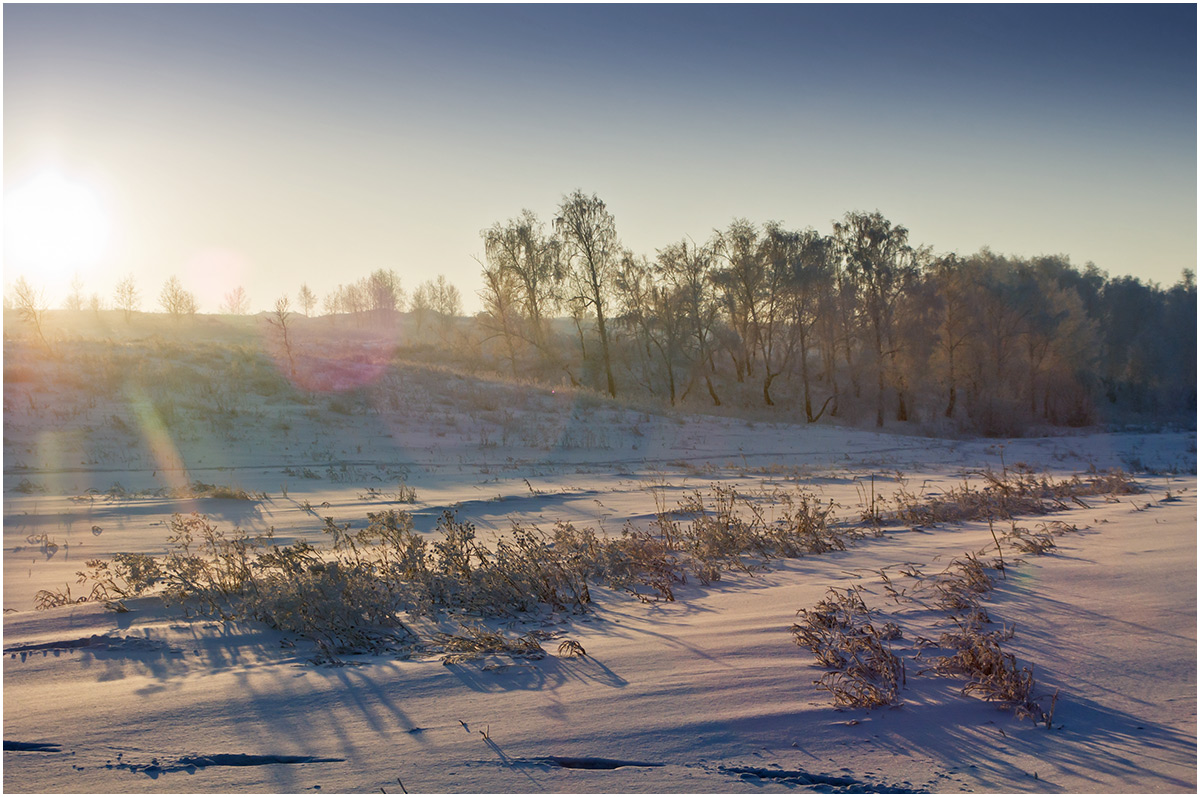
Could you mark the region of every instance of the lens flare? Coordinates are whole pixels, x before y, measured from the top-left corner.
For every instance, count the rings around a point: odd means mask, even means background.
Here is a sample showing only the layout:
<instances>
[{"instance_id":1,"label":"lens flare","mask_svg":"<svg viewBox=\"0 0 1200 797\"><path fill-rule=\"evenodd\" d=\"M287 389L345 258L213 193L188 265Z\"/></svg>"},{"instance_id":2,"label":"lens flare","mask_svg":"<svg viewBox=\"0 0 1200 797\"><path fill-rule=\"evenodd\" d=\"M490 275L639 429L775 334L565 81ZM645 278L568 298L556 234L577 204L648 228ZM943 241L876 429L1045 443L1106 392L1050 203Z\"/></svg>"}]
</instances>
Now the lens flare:
<instances>
[{"instance_id":1,"label":"lens flare","mask_svg":"<svg viewBox=\"0 0 1200 797\"><path fill-rule=\"evenodd\" d=\"M189 484L189 475L185 464L161 416L149 398L139 390L133 389L130 396L130 406L133 411L145 441L155 462L157 471L167 483L168 488L177 495L186 495Z\"/></svg>"}]
</instances>

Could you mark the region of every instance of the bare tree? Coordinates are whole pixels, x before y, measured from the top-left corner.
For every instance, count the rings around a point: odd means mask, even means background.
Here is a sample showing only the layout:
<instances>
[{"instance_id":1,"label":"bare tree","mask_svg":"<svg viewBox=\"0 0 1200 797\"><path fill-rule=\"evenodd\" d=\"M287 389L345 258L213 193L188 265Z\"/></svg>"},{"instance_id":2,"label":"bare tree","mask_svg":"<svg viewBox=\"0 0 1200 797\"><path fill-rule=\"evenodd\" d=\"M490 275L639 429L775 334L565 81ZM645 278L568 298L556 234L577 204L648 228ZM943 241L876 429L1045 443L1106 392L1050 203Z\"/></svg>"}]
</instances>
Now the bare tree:
<instances>
[{"instance_id":1,"label":"bare tree","mask_svg":"<svg viewBox=\"0 0 1200 797\"><path fill-rule=\"evenodd\" d=\"M745 378L754 376L754 368L759 346L759 319L760 301L766 272L763 261L758 228L746 219L735 219L727 230L716 232L716 250L725 262L726 266L714 274L728 319L735 335L727 347L734 364L737 381L742 382Z\"/></svg>"},{"instance_id":2,"label":"bare tree","mask_svg":"<svg viewBox=\"0 0 1200 797\"><path fill-rule=\"evenodd\" d=\"M420 335L426 322L433 311L432 286L432 281L427 281L418 285L413 291L410 302L410 310L416 322L416 333Z\"/></svg>"},{"instance_id":3,"label":"bare tree","mask_svg":"<svg viewBox=\"0 0 1200 797\"><path fill-rule=\"evenodd\" d=\"M222 311L232 315L245 315L249 310L249 299L243 287L239 285L233 290L224 295L224 301L221 307Z\"/></svg>"},{"instance_id":4,"label":"bare tree","mask_svg":"<svg viewBox=\"0 0 1200 797\"><path fill-rule=\"evenodd\" d=\"M710 397L716 407L722 404L712 379L716 375L715 355L715 334L720 308L714 289L714 255L712 246L698 246L686 239L658 251L657 263L678 299L678 306L686 321L688 343L693 353L692 381L701 373Z\"/></svg>"},{"instance_id":5,"label":"bare tree","mask_svg":"<svg viewBox=\"0 0 1200 797\"><path fill-rule=\"evenodd\" d=\"M140 305L140 297L132 275L128 275L117 283L114 295L116 307L123 312L126 322L130 321L133 312L137 310Z\"/></svg>"},{"instance_id":6,"label":"bare tree","mask_svg":"<svg viewBox=\"0 0 1200 797\"><path fill-rule=\"evenodd\" d=\"M560 287L563 277L562 265L559 257L561 244L557 237L545 235L542 224L533 212L526 209L516 218L503 225L497 223L481 233L485 246L485 254L489 267L511 272L516 280L518 308L528 324L528 338L544 355L548 355L546 322L553 314L560 302Z\"/></svg>"},{"instance_id":7,"label":"bare tree","mask_svg":"<svg viewBox=\"0 0 1200 797\"><path fill-rule=\"evenodd\" d=\"M290 331L291 322L290 301L286 295L277 299L272 315L266 319L269 324L276 329L280 337L280 342L288 360L289 368L289 374L293 379L295 375L295 369Z\"/></svg>"},{"instance_id":8,"label":"bare tree","mask_svg":"<svg viewBox=\"0 0 1200 797\"><path fill-rule=\"evenodd\" d=\"M517 378L517 344L520 338L520 326L521 322L519 304L520 287L515 272L495 264L490 259L483 267L484 288L478 293L484 304L484 309L480 316L481 324L490 334L485 340L501 337L504 342L513 377Z\"/></svg>"},{"instance_id":9,"label":"bare tree","mask_svg":"<svg viewBox=\"0 0 1200 797\"><path fill-rule=\"evenodd\" d=\"M640 366L640 383L649 392L654 394L653 373L654 369L653 338L652 328L654 311L651 306L652 276L645 258L636 258L631 250L623 253L613 281L613 296L615 308L614 322L618 329L623 327L632 337L633 351ZM631 362L629 368L632 373L637 374ZM674 395L672 382L671 389L673 405Z\"/></svg>"},{"instance_id":10,"label":"bare tree","mask_svg":"<svg viewBox=\"0 0 1200 797\"><path fill-rule=\"evenodd\" d=\"M457 287L447 281L443 275L439 275L431 283L431 302L433 310L446 319L452 319L461 315L462 309L461 295Z\"/></svg>"},{"instance_id":11,"label":"bare tree","mask_svg":"<svg viewBox=\"0 0 1200 797\"><path fill-rule=\"evenodd\" d=\"M326 312L333 314L348 314L353 316L357 322L361 322L362 315L366 313L371 307L368 295L368 280L364 279L348 285L339 285L336 290L325 298Z\"/></svg>"},{"instance_id":12,"label":"bare tree","mask_svg":"<svg viewBox=\"0 0 1200 797\"><path fill-rule=\"evenodd\" d=\"M937 342L934 355L934 363L947 390L947 402L942 415L947 418L953 418L958 402L958 390L964 365L963 360L972 332L972 296L970 283L962 263L955 254L948 254L935 261L930 273L936 297L936 326Z\"/></svg>"},{"instance_id":13,"label":"bare tree","mask_svg":"<svg viewBox=\"0 0 1200 797\"><path fill-rule=\"evenodd\" d=\"M892 224L879 213L849 212L842 222L834 223L834 233L848 272L860 292L864 312L870 325L877 382L876 405L876 426L883 426L885 393L889 372L888 365L895 360L894 335L894 313L898 299L916 272L913 249L907 245L908 233L906 228ZM907 420L907 409L903 390L898 390L897 420Z\"/></svg>"},{"instance_id":14,"label":"bare tree","mask_svg":"<svg viewBox=\"0 0 1200 797\"><path fill-rule=\"evenodd\" d=\"M185 315L192 316L197 312L198 306L194 294L184 289L178 278L173 275L165 282L159 298L160 306L177 321Z\"/></svg>"},{"instance_id":15,"label":"bare tree","mask_svg":"<svg viewBox=\"0 0 1200 797\"><path fill-rule=\"evenodd\" d=\"M93 292L89 298L88 306L91 311L97 315L104 309L101 297L99 293Z\"/></svg>"},{"instance_id":16,"label":"bare tree","mask_svg":"<svg viewBox=\"0 0 1200 797\"><path fill-rule=\"evenodd\" d=\"M300 288L298 295L298 301L306 317L310 316L311 311L317 305L317 297L305 282Z\"/></svg>"},{"instance_id":17,"label":"bare tree","mask_svg":"<svg viewBox=\"0 0 1200 797\"><path fill-rule=\"evenodd\" d=\"M632 252L625 252L616 279L616 291L621 313L618 320L633 331L639 358L643 364L644 382L651 393L655 393L652 378L656 356L660 361L670 403L674 406L677 402L676 370L683 355L683 343L688 334L687 320L682 307L680 292L667 283L645 257L634 257Z\"/></svg>"},{"instance_id":18,"label":"bare tree","mask_svg":"<svg viewBox=\"0 0 1200 797\"><path fill-rule=\"evenodd\" d=\"M369 309L374 312L379 320L391 318L398 311L403 311L405 298L399 278L393 270L379 269L366 278L365 287L365 294L367 298Z\"/></svg>"},{"instance_id":19,"label":"bare tree","mask_svg":"<svg viewBox=\"0 0 1200 797\"><path fill-rule=\"evenodd\" d=\"M799 276L804 239L801 233L784 229L778 222L768 222L764 228L758 260L762 270L759 288L752 314L755 329L754 338L763 367L763 399L766 406L775 406L769 391L775 379L787 370L800 342L800 333L806 329L808 321L803 302L796 301L801 296Z\"/></svg>"},{"instance_id":20,"label":"bare tree","mask_svg":"<svg viewBox=\"0 0 1200 797\"><path fill-rule=\"evenodd\" d=\"M83 311L85 300L83 292L84 284L82 278L79 274L75 274L70 284L70 292L66 297L64 306L66 310L77 311Z\"/></svg>"},{"instance_id":21,"label":"bare tree","mask_svg":"<svg viewBox=\"0 0 1200 797\"><path fill-rule=\"evenodd\" d=\"M434 279L428 280L418 285L413 294L410 308L416 317L418 334L429 314L438 316L440 334L445 338L454 319L461 315L462 309L461 295L457 287L448 282L443 275L439 275Z\"/></svg>"},{"instance_id":22,"label":"bare tree","mask_svg":"<svg viewBox=\"0 0 1200 797\"><path fill-rule=\"evenodd\" d=\"M616 398L616 387L612 369L606 316L613 277L621 252L616 233L614 216L608 212L604 203L595 195L587 196L577 189L572 195L564 196L554 225L563 242L563 256L571 286L571 297L584 312L590 308L596 317L602 360L610 396Z\"/></svg>"},{"instance_id":23,"label":"bare tree","mask_svg":"<svg viewBox=\"0 0 1200 797\"><path fill-rule=\"evenodd\" d=\"M337 288L325 296L324 303L324 308L327 315L334 315L348 312L346 308L346 303L345 296L346 290L345 286L339 284Z\"/></svg>"},{"instance_id":24,"label":"bare tree","mask_svg":"<svg viewBox=\"0 0 1200 797\"><path fill-rule=\"evenodd\" d=\"M49 348L49 344L44 335L43 324L47 306L42 291L36 289L21 275L17 280L14 286L13 295L15 306L21 319L32 326L37 337L43 345Z\"/></svg>"},{"instance_id":25,"label":"bare tree","mask_svg":"<svg viewBox=\"0 0 1200 797\"><path fill-rule=\"evenodd\" d=\"M805 418L810 423L818 421L833 400L833 395L829 396L819 411L814 415L808 353L815 348L813 340L822 305L832 280L832 241L811 229L800 232L785 232L770 222L766 228L764 245L767 249L772 276L769 281L773 290L779 292L778 307L766 313L780 320L771 322L772 329L765 337L784 336L782 358L776 374L793 361L798 362L804 396ZM763 345L763 359L769 379L772 370L771 363L777 358L772 348Z\"/></svg>"}]
</instances>

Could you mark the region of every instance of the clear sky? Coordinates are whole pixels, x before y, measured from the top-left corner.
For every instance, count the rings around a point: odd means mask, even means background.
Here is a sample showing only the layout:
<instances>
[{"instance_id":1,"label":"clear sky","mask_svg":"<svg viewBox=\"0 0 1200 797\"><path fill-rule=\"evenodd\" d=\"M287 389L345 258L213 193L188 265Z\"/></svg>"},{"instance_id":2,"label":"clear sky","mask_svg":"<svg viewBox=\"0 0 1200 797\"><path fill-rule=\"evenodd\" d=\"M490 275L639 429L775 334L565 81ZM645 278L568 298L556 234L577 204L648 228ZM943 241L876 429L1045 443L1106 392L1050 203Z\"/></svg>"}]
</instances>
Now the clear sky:
<instances>
[{"instance_id":1,"label":"clear sky","mask_svg":"<svg viewBox=\"0 0 1200 797\"><path fill-rule=\"evenodd\" d=\"M461 288L469 310L478 309L480 230L529 208L548 221L562 195L578 187L607 201L625 245L644 255L688 235L700 241L736 216L827 231L847 210L878 210L936 251L1067 254L1073 262L1169 284L1197 263L1196 14L1195 5L666 5L662 6L44 5L7 5L3 9L5 284L24 273L59 303L74 269L108 300L120 275L133 273L151 310L164 279L176 273L209 313L240 283L258 311L305 282L321 296L378 268L395 268L406 289L440 273ZM30 228L75 242L39 266L13 221L33 216ZM80 208L48 219L31 195L57 207L75 190Z\"/></svg>"}]
</instances>

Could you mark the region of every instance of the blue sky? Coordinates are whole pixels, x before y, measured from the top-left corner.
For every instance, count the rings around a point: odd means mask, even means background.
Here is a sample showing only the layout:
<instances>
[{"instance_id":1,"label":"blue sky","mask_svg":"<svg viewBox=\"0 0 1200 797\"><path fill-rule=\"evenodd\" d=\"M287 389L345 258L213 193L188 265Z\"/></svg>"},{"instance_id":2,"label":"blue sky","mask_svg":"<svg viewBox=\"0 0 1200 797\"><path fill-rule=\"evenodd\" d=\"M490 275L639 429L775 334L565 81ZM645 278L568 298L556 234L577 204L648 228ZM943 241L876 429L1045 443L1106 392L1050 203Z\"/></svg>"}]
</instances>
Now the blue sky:
<instances>
[{"instance_id":1,"label":"blue sky","mask_svg":"<svg viewBox=\"0 0 1200 797\"><path fill-rule=\"evenodd\" d=\"M102 258L83 274L90 288L107 295L120 275L133 272L149 297L172 272L199 294L202 310L214 311L223 293L242 283L258 310L305 281L321 295L376 268L394 268L408 287L442 272L471 300L479 285L480 230L529 208L548 220L562 195L579 187L607 201L626 246L645 254L688 235L701 240L736 216L826 231L846 210L878 210L939 252L1063 253L1111 272L1171 283L1196 262L1196 10L1194 5L894 5L581 6L9 5L4 6L4 146L6 195L49 168L94 191L108 214L112 232ZM22 266L6 256L5 281L11 283Z\"/></svg>"}]
</instances>

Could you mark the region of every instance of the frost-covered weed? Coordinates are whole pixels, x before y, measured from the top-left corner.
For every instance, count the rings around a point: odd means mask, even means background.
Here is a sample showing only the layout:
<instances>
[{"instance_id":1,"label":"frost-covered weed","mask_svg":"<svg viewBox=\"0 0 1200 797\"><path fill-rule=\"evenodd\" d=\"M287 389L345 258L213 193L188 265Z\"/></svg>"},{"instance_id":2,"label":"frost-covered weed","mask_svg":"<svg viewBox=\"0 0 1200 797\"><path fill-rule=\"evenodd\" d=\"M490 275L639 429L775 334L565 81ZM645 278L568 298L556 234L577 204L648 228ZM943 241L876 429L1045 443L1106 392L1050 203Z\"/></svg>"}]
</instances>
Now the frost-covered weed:
<instances>
[{"instance_id":1,"label":"frost-covered weed","mask_svg":"<svg viewBox=\"0 0 1200 797\"><path fill-rule=\"evenodd\" d=\"M1124 472L1112 471L1056 481L1048 476L1039 476L1027 467L1019 465L1012 468L1006 468L999 474L989 470L982 473L983 485L975 486L965 481L939 497L916 496L904 487L894 495L895 516L899 521L915 524L929 524L983 520L994 518L1010 519L1018 515L1039 515L1070 508L1068 502L1081 504L1084 497L1100 495L1129 494L1140 492L1140 487Z\"/></svg>"},{"instance_id":2,"label":"frost-covered weed","mask_svg":"<svg viewBox=\"0 0 1200 797\"><path fill-rule=\"evenodd\" d=\"M967 683L963 688L963 694L973 695L1016 709L1018 714L1046 724L1049 729L1053 715L1053 702L1049 710L1044 709L1035 698L1036 685L1031 667L1019 667L1014 656L1002 650L1000 641L994 633L971 630L957 637L954 654L935 658L934 668L939 674L966 677Z\"/></svg>"},{"instance_id":3,"label":"frost-covered weed","mask_svg":"<svg viewBox=\"0 0 1200 797\"><path fill-rule=\"evenodd\" d=\"M902 660L892 652L886 642L901 636L900 628L889 622L876 627L865 603L855 588L840 590L830 588L825 598L811 609L802 609L797 613L801 620L791 628L795 643L811 650L820 665L832 669L814 683L830 693L836 706L870 708L895 704L898 700L898 691L905 679L905 669Z\"/></svg>"},{"instance_id":4,"label":"frost-covered weed","mask_svg":"<svg viewBox=\"0 0 1200 797\"><path fill-rule=\"evenodd\" d=\"M443 665L458 664L483 658L490 655L504 654L512 658L541 659L546 655L535 632L530 632L517 637L509 637L500 632L491 630L478 626L464 626L461 634L438 634L433 650L443 653Z\"/></svg>"},{"instance_id":5,"label":"frost-covered weed","mask_svg":"<svg viewBox=\"0 0 1200 797\"><path fill-rule=\"evenodd\" d=\"M673 512L663 511L651 528L626 527L618 537L599 537L595 531L560 522L550 534L517 522L489 543L478 538L475 527L448 510L439 518L432 539L416 534L409 514L396 510L368 514L363 529L325 517L322 532L328 544L318 547L303 541L280 547L270 534L252 536L241 530L222 531L202 514L172 516L168 552L162 559L123 553L109 563L90 562L91 572L80 576L99 584L99 594L115 601L156 588L167 602L185 605L187 610L228 619L252 619L313 640L327 653L377 652L413 638L400 616L428 616L440 613L486 617L511 616L541 610L585 612L591 604L590 585L599 584L629 592L644 601L675 600L675 585L686 583L689 573L706 583L718 580L725 569L751 570L757 560L844 547L840 534L829 525L830 509L807 496L778 492L750 497L716 485L710 497L696 493ZM779 505L778 517L769 519L758 504L767 500Z\"/></svg>"}]
</instances>

